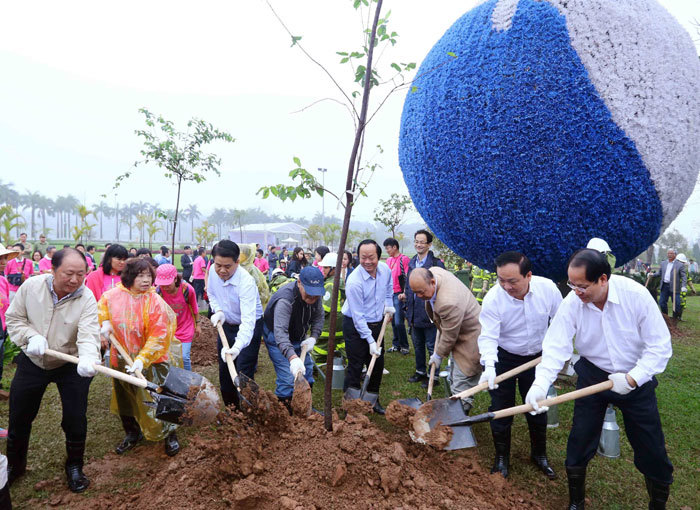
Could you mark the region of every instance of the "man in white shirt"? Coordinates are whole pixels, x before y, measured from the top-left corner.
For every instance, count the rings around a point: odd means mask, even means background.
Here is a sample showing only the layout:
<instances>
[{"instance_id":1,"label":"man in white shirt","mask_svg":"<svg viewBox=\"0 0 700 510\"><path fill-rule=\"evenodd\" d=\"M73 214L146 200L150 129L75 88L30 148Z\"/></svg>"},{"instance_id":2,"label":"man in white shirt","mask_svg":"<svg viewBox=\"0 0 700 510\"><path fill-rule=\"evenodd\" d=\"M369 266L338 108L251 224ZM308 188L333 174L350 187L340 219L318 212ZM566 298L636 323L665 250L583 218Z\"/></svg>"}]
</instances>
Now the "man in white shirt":
<instances>
[{"instance_id":1,"label":"man in white shirt","mask_svg":"<svg viewBox=\"0 0 700 510\"><path fill-rule=\"evenodd\" d=\"M479 382L488 382L491 399L490 412L515 406L516 381L522 398L526 395L535 378L535 368L530 369L497 385L494 378L499 375L541 356L543 341L550 319L554 317L562 300L561 293L551 280L532 275L530 260L521 252L509 251L496 257L498 285L491 288L484 298L480 315L481 333L478 339L479 350L484 371ZM545 414L533 416L526 414L531 444L531 460L550 479L557 477L548 462L546 451L547 418ZM490 421L495 450L495 458L491 473L499 472L506 478L509 473L512 417Z\"/></svg>"},{"instance_id":2,"label":"man in white shirt","mask_svg":"<svg viewBox=\"0 0 700 510\"><path fill-rule=\"evenodd\" d=\"M572 340L575 336L576 348L581 357L574 367L578 375L577 389L608 380L613 380L613 388L575 401L573 423L567 446L566 468L570 495L570 510L584 509L586 466L596 453L607 405L611 403L622 411L627 438L634 451L634 465L644 474L650 501L649 508L663 509L668 498L673 469L666 452L655 392L657 382L654 376L664 370L672 352L669 330L653 298L643 286L623 276L610 276L611 268L604 255L594 250L584 248L571 257L568 267L568 284L573 290L563 301L545 336L543 343L543 360L537 367L535 380L526 397L526 402L533 405L536 414L548 410L536 404L545 398L547 390L573 351Z\"/></svg>"},{"instance_id":3,"label":"man in white shirt","mask_svg":"<svg viewBox=\"0 0 700 510\"><path fill-rule=\"evenodd\" d=\"M239 408L238 395L225 361L225 354L231 354L238 370L240 366L240 372L252 379L254 375L260 342L251 345L256 323L264 315L256 282L245 270L239 270L240 247L230 240L223 240L218 243L213 251L213 271L209 271L207 291L213 313L211 319L212 325L222 324L229 345L229 349L223 349L222 339L218 336L217 347L220 353L219 366L219 377L222 397L226 406L233 404ZM241 366L244 356L247 361L242 364L249 368L246 373ZM255 362L249 362L254 358Z\"/></svg>"},{"instance_id":4,"label":"man in white shirt","mask_svg":"<svg viewBox=\"0 0 700 510\"><path fill-rule=\"evenodd\" d=\"M667 260L662 261L659 270L654 276L661 276L661 281L659 299L659 305L663 313L668 315L668 299L671 298L673 306L672 315L673 319L678 319L681 312L681 293L687 291L686 287L687 283L687 269L683 263L676 259L677 253L675 249L671 248L667 251Z\"/></svg>"}]
</instances>

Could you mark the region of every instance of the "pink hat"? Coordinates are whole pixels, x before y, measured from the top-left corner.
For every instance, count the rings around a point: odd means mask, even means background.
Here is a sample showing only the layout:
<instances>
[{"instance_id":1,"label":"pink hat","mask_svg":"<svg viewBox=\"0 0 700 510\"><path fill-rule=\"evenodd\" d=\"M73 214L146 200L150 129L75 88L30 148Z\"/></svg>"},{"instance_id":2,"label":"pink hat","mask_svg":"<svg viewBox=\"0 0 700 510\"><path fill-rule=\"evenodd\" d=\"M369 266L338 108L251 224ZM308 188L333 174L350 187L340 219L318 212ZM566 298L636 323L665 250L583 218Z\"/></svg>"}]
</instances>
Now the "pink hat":
<instances>
[{"instance_id":1,"label":"pink hat","mask_svg":"<svg viewBox=\"0 0 700 510\"><path fill-rule=\"evenodd\" d=\"M157 267L156 277L154 285L170 285L176 278L178 274L177 270L175 266L171 264L164 264Z\"/></svg>"}]
</instances>

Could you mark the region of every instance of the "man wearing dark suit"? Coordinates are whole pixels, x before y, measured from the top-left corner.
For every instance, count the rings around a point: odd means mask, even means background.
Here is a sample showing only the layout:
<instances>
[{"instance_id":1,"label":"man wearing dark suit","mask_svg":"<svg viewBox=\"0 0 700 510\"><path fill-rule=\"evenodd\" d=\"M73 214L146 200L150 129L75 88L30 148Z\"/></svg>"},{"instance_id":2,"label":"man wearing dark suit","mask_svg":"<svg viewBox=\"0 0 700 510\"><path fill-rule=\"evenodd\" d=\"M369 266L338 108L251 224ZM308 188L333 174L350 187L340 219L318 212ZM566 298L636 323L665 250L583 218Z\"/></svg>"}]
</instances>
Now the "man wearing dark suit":
<instances>
[{"instance_id":1,"label":"man wearing dark suit","mask_svg":"<svg viewBox=\"0 0 700 510\"><path fill-rule=\"evenodd\" d=\"M184 253L181 257L182 273L182 280L189 282L192 274L192 264L193 266L192 251L190 246L184 246Z\"/></svg>"},{"instance_id":2,"label":"man wearing dark suit","mask_svg":"<svg viewBox=\"0 0 700 510\"><path fill-rule=\"evenodd\" d=\"M687 270L684 264L676 259L676 249L670 248L667 253L668 259L662 262L659 270L654 276L661 276L661 284L659 300L659 304L661 311L668 316L668 300L670 296L673 304L673 319L679 318L681 312L680 293L686 291L687 279Z\"/></svg>"}]
</instances>

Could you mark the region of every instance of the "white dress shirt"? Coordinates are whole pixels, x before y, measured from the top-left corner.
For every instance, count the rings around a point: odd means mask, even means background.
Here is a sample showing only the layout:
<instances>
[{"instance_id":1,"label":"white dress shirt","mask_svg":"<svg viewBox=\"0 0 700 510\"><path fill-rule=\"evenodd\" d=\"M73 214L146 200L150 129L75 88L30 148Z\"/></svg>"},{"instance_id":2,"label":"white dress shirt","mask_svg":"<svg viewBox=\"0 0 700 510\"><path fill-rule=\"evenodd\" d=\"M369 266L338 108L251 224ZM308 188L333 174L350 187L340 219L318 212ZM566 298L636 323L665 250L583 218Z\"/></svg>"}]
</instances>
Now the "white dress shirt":
<instances>
[{"instance_id":1,"label":"white dress shirt","mask_svg":"<svg viewBox=\"0 0 700 510\"><path fill-rule=\"evenodd\" d=\"M499 285L492 287L483 299L482 308L479 318L481 332L478 342L482 365L498 362L498 346L515 355L527 356L539 353L542 349L542 344L550 319L554 317L562 300L561 292L551 280L537 276L531 276L528 293L520 300L511 296Z\"/></svg>"},{"instance_id":2,"label":"white dress shirt","mask_svg":"<svg viewBox=\"0 0 700 510\"><path fill-rule=\"evenodd\" d=\"M385 307L393 307L393 282L390 268L385 262L379 262L377 267L376 276L373 277L361 266L352 271L346 282L345 288L346 298L342 308L342 314L353 319L354 326L362 338L371 343L375 341L367 322L377 322L382 320Z\"/></svg>"},{"instance_id":3,"label":"white dress shirt","mask_svg":"<svg viewBox=\"0 0 700 510\"><path fill-rule=\"evenodd\" d=\"M646 288L629 278L614 275L609 279L607 300L602 311L592 303L583 303L574 291L569 293L562 303L544 338L542 362L537 366L535 384L546 389L553 383L564 364L571 357L573 350L572 340L575 335L575 345L580 355L604 371L611 373L628 373L640 387L657 374L663 372L672 353L670 333L655 301Z\"/></svg>"},{"instance_id":4,"label":"white dress shirt","mask_svg":"<svg viewBox=\"0 0 700 510\"><path fill-rule=\"evenodd\" d=\"M667 264L667 268L664 276L663 281L670 284L674 263L675 262L668 262Z\"/></svg>"},{"instance_id":5,"label":"white dress shirt","mask_svg":"<svg viewBox=\"0 0 700 510\"><path fill-rule=\"evenodd\" d=\"M223 311L225 316L225 322L234 325L239 325L236 341L242 350L250 344L253 334L256 320L262 316L263 311L256 282L250 274L239 266L233 275L226 281L222 280L214 270L209 271L207 292L211 307L214 312Z\"/></svg>"}]
</instances>

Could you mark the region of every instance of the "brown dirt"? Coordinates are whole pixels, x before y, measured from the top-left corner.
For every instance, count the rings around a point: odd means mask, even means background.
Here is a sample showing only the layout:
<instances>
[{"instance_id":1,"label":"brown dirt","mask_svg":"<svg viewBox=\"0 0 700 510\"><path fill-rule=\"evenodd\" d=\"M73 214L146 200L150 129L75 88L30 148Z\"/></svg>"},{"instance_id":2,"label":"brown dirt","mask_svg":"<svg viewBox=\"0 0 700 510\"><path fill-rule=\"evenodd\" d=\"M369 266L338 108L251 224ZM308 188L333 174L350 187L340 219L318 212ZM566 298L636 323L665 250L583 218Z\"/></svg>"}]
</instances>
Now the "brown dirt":
<instances>
[{"instance_id":1,"label":"brown dirt","mask_svg":"<svg viewBox=\"0 0 700 510\"><path fill-rule=\"evenodd\" d=\"M385 419L391 423L399 427L411 431L413 418L417 410L409 406L404 405L397 401L392 401L386 409Z\"/></svg>"},{"instance_id":2,"label":"brown dirt","mask_svg":"<svg viewBox=\"0 0 700 510\"><path fill-rule=\"evenodd\" d=\"M204 367L216 364L218 360L217 339L217 331L208 319L204 317L200 317L200 322L202 333L200 337L193 340L190 356L191 362L193 368Z\"/></svg>"},{"instance_id":3,"label":"brown dirt","mask_svg":"<svg viewBox=\"0 0 700 510\"><path fill-rule=\"evenodd\" d=\"M407 509L432 510L459 508L482 509L542 508L533 496L512 486L501 477L493 478L477 464L477 451L465 450L456 455L431 449L411 442L406 433L386 433L375 427L365 415L348 415L345 421L334 420L334 432L325 431L321 416L313 414L307 419L287 416L284 426L269 419L266 424L251 422L248 416L230 411L220 414L221 423L217 427L200 428L175 458L166 457L161 443L140 446L125 456L110 454L86 464L85 472L91 479L91 489L84 495L69 493L62 476L39 482L37 489L49 492L49 499L28 501L29 508L44 507L46 503L78 509L107 508L155 508L224 509L319 509L352 507L356 509Z\"/></svg>"},{"instance_id":4,"label":"brown dirt","mask_svg":"<svg viewBox=\"0 0 700 510\"><path fill-rule=\"evenodd\" d=\"M349 400L344 400L342 404L342 408L350 415L365 415L372 412L372 406L370 402L359 399L353 399Z\"/></svg>"},{"instance_id":5,"label":"brown dirt","mask_svg":"<svg viewBox=\"0 0 700 510\"><path fill-rule=\"evenodd\" d=\"M423 437L426 443L438 449L442 449L449 444L453 435L453 431L452 428L439 423L427 433Z\"/></svg>"},{"instance_id":6,"label":"brown dirt","mask_svg":"<svg viewBox=\"0 0 700 510\"><path fill-rule=\"evenodd\" d=\"M311 388L304 377L300 376L295 382L295 384L291 404L292 410L295 416L307 417L311 414L312 398Z\"/></svg>"},{"instance_id":7,"label":"brown dirt","mask_svg":"<svg viewBox=\"0 0 700 510\"><path fill-rule=\"evenodd\" d=\"M668 328L672 337L674 338L687 336L687 334L678 328L677 324L674 319L665 314L662 314L666 322Z\"/></svg>"}]
</instances>

